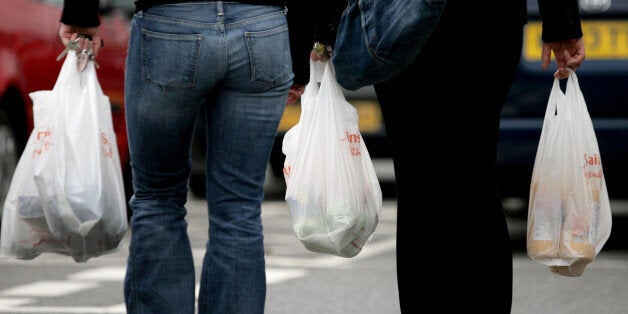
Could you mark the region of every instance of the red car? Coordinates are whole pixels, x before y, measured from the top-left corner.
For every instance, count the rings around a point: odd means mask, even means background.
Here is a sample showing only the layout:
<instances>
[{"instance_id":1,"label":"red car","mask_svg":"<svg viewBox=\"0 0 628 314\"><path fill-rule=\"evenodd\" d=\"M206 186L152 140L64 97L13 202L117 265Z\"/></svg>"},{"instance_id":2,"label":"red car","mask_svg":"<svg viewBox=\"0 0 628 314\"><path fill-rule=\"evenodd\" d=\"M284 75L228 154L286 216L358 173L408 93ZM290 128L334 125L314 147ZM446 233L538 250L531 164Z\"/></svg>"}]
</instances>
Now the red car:
<instances>
[{"instance_id":1,"label":"red car","mask_svg":"<svg viewBox=\"0 0 628 314\"><path fill-rule=\"evenodd\" d=\"M52 90L64 60L56 61L57 56L65 49L58 36L59 22L63 0L2 0L0 14L0 215L11 181L15 167L33 127L32 104L29 93L41 90ZM112 108L112 117L127 190L127 198L131 196L129 158L124 110L124 70L129 32L129 16L131 0L127 0L120 2L106 1L107 7L102 7L101 30L105 43L99 54L97 61L100 67L97 71L98 79L105 94L109 97Z\"/></svg>"}]
</instances>

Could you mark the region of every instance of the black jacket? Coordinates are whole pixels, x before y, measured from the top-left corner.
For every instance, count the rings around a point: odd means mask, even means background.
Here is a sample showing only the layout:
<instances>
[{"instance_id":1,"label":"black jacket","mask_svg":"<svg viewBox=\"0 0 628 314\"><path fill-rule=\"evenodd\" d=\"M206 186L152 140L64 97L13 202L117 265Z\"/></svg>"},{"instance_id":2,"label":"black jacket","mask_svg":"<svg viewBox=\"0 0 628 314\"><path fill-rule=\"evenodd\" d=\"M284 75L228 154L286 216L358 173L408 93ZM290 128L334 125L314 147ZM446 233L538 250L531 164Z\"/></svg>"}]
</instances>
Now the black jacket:
<instances>
[{"instance_id":1,"label":"black jacket","mask_svg":"<svg viewBox=\"0 0 628 314\"><path fill-rule=\"evenodd\" d=\"M99 0L64 0L64 4L61 18L61 22L68 25L87 27L94 27L100 25L98 12L99 4ZM143 10L149 7L162 4L166 4L201 1L208 1L206 0L136 0L135 3L136 11ZM287 5L287 0L230 0L228 1L252 4L269 5L274 5L284 7Z\"/></svg>"},{"instance_id":2,"label":"black jacket","mask_svg":"<svg viewBox=\"0 0 628 314\"><path fill-rule=\"evenodd\" d=\"M317 41L332 46L335 42L335 35L339 19L347 4L347 0L317 0L313 1L299 0L229 0L245 3L284 6L288 8L288 23L289 27L293 68L295 75L294 84L305 85L309 79L309 56L313 43ZM541 17L543 23L542 38L545 43L582 37L578 0L538 0ZM100 0L64 0L64 6L60 22L71 25L89 27L99 26L98 4ZM136 10L141 10L153 5L204 0L136 0ZM526 0L519 0L523 11L522 19L525 23ZM447 0L451 1L471 1L469 0ZM506 1L518 1L516 0L502 0Z\"/></svg>"},{"instance_id":3,"label":"black jacket","mask_svg":"<svg viewBox=\"0 0 628 314\"><path fill-rule=\"evenodd\" d=\"M538 0L540 13L542 21L542 40L545 42L552 42L580 38L582 37L581 22L579 12L579 5L577 0Z\"/></svg>"},{"instance_id":4,"label":"black jacket","mask_svg":"<svg viewBox=\"0 0 628 314\"><path fill-rule=\"evenodd\" d=\"M335 42L336 32L341 15L347 4L347 1L337 0L317 0L313 1L297 0L289 0L288 7L288 22L290 33L290 42L292 57L293 71L295 75L294 80L294 84L299 85L305 85L309 80L309 63L310 53L315 41L326 45L333 46Z\"/></svg>"}]
</instances>

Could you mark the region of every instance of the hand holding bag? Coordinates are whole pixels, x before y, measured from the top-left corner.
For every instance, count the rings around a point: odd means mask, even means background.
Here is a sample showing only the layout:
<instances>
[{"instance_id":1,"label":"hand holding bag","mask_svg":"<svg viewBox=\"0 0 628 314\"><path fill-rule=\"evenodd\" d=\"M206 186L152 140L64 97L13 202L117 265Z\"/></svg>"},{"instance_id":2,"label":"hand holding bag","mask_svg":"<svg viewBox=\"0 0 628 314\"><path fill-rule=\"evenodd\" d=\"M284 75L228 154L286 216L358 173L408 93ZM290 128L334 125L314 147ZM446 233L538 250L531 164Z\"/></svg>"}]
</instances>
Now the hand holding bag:
<instances>
[{"instance_id":1,"label":"hand holding bag","mask_svg":"<svg viewBox=\"0 0 628 314\"><path fill-rule=\"evenodd\" d=\"M337 32L336 41L332 58L335 67L337 82L346 89L354 90L387 80L398 73L410 64L418 54L426 40L431 34L444 10L445 0L349 0L348 6L342 14Z\"/></svg>"},{"instance_id":2,"label":"hand holding bag","mask_svg":"<svg viewBox=\"0 0 628 314\"><path fill-rule=\"evenodd\" d=\"M302 111L299 122L284 135L282 150L286 156L284 171L286 183L286 193L285 198L290 211L294 232L303 245L310 251L331 254L343 257L352 257L358 254L373 234L377 225L382 203L382 192L366 146L359 132L357 111L345 98L341 88L336 81L332 64L311 61L310 79L301 98ZM317 82L315 64L324 66L320 87Z\"/></svg>"},{"instance_id":3,"label":"hand holding bag","mask_svg":"<svg viewBox=\"0 0 628 314\"><path fill-rule=\"evenodd\" d=\"M575 72L570 70L565 93L560 88L559 79L555 79L550 95L533 170L531 183L528 215L527 244L528 255L534 260L547 265L552 272L565 276L576 277L582 275L585 268L600 251L611 234L611 210L602 165L602 160L593 126Z\"/></svg>"},{"instance_id":4,"label":"hand holding bag","mask_svg":"<svg viewBox=\"0 0 628 314\"><path fill-rule=\"evenodd\" d=\"M1 235L0 257L29 260L43 253L56 253L70 256L77 262L85 262L90 258L115 251L127 229L126 201L117 144L112 122L110 102L100 87L93 62L88 62L84 71L79 71L77 65L77 55L73 50L67 55L53 90L30 93L33 102L34 127L17 167L4 205Z\"/></svg>"}]
</instances>

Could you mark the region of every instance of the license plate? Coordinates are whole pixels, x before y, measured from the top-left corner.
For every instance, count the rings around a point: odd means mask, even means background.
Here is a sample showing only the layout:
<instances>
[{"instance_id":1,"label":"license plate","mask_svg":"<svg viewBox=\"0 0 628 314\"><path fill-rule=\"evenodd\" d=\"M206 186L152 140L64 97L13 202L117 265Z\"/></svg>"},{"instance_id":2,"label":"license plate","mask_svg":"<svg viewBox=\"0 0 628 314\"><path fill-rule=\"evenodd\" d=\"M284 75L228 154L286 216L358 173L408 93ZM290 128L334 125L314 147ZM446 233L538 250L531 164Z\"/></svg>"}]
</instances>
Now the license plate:
<instances>
[{"instance_id":1,"label":"license plate","mask_svg":"<svg viewBox=\"0 0 628 314\"><path fill-rule=\"evenodd\" d=\"M610 21L582 21L582 30L584 35L585 45L585 55L587 60L628 60L628 21L608 20ZM523 56L525 61L534 62L541 62L542 45L541 32L542 30L540 22L530 22L525 26Z\"/></svg>"},{"instance_id":2,"label":"license plate","mask_svg":"<svg viewBox=\"0 0 628 314\"><path fill-rule=\"evenodd\" d=\"M358 124L361 133L373 133L378 132L382 129L381 111L378 102L373 100L348 100L357 110L359 119ZM301 109L300 102L285 107L284 113L279 125L278 131L284 133L298 123L300 117Z\"/></svg>"}]
</instances>

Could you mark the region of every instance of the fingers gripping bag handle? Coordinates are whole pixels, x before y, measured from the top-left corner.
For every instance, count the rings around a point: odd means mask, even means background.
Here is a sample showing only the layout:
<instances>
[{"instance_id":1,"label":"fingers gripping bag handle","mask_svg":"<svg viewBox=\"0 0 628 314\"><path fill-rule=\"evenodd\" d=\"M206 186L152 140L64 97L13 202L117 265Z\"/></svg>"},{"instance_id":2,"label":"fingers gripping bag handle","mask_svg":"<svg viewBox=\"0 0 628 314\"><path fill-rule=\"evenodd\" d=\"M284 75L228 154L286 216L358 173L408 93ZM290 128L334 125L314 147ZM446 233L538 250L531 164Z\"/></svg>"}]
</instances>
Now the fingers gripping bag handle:
<instances>
[{"instance_id":1,"label":"fingers gripping bag handle","mask_svg":"<svg viewBox=\"0 0 628 314\"><path fill-rule=\"evenodd\" d=\"M349 257L357 255L372 236L377 224L382 201L381 190L369 155L358 128L358 118L356 109L346 101L342 90L335 79L332 62L317 63L325 66L319 85L312 76L302 97L302 111L299 123L287 132L288 139L284 138L285 166L290 167L289 171L284 171L286 182L286 201L289 207L294 231L297 237L306 248L311 251ZM293 149L286 150L286 140L293 141ZM293 129L299 132L290 134Z\"/></svg>"},{"instance_id":2,"label":"fingers gripping bag handle","mask_svg":"<svg viewBox=\"0 0 628 314\"><path fill-rule=\"evenodd\" d=\"M611 211L595 131L574 71L570 71L564 94L558 85L558 79L555 79L550 98L556 105L556 112L547 111L533 172L528 219L528 253L531 258L548 266L551 271L560 275L575 277L582 275L585 268L600 251L610 235L611 223Z\"/></svg>"}]
</instances>

